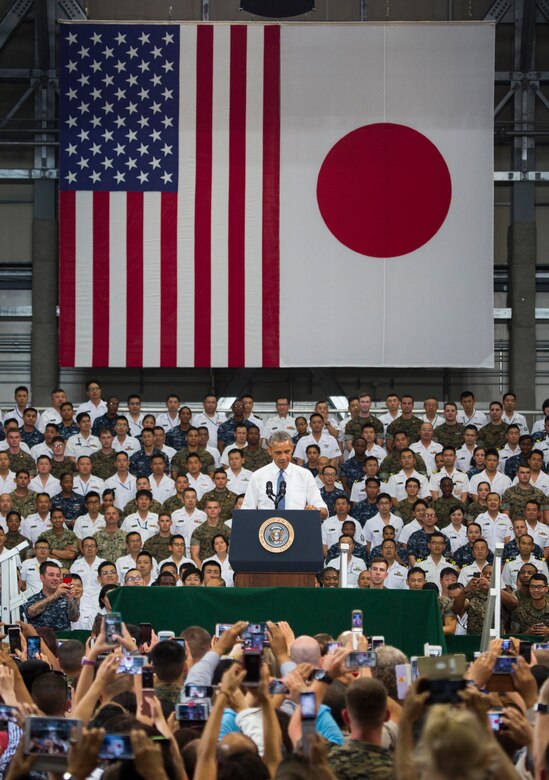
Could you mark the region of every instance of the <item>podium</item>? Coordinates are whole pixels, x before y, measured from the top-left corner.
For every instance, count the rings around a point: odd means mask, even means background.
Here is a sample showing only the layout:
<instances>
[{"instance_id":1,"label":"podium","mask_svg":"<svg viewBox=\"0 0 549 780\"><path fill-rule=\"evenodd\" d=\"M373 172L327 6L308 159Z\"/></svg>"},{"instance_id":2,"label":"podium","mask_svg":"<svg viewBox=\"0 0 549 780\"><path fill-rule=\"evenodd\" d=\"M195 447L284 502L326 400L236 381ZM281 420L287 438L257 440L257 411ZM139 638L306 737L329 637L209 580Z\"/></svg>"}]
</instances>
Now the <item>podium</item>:
<instances>
[{"instance_id":1,"label":"podium","mask_svg":"<svg viewBox=\"0 0 549 780\"><path fill-rule=\"evenodd\" d=\"M323 567L320 512L311 510L271 510L234 510L229 555L230 564L235 573L235 587L315 587L317 574Z\"/></svg>"}]
</instances>

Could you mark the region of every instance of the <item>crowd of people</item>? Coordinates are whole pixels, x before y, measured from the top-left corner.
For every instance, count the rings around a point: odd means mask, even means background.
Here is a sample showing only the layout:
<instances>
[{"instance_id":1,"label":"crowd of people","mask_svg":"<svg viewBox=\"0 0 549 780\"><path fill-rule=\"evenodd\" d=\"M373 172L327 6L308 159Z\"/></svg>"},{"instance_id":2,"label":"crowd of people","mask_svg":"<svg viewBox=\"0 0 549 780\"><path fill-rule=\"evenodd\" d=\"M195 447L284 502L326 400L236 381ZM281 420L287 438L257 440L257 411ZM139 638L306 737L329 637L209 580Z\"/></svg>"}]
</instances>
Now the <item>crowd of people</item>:
<instances>
[{"instance_id":1,"label":"crowd of people","mask_svg":"<svg viewBox=\"0 0 549 780\"><path fill-rule=\"evenodd\" d=\"M486 609L496 544L505 545L496 560L502 567L502 618L505 629L549 638L548 584L549 520L549 415L528 428L511 392L489 405L488 417L477 408L472 392L463 391L459 404L426 398L420 413L411 395L388 395L385 414L372 414L372 398L367 392L349 400L347 417L335 420L326 402L319 401L310 417L292 417L288 397L275 399L276 414L260 420L250 394L234 400L230 417L218 411L215 395L204 396L201 411L192 412L174 393L165 400L165 411L156 416L143 412L139 395L129 395L124 414L116 396L102 400L99 382L87 382L88 401L75 408L59 387L51 393L51 406L40 414L29 404L28 389L17 387L14 408L3 415L0 438L0 552L28 543L18 551L17 567L25 614L34 625L91 630L96 615L109 612L108 591L117 586L234 586L229 554L233 510L261 505L255 479L282 455L316 492L304 505L320 510L324 564L318 576L319 587L339 586L342 564L347 588L437 589L445 633L480 633Z\"/></svg>"}]
</instances>

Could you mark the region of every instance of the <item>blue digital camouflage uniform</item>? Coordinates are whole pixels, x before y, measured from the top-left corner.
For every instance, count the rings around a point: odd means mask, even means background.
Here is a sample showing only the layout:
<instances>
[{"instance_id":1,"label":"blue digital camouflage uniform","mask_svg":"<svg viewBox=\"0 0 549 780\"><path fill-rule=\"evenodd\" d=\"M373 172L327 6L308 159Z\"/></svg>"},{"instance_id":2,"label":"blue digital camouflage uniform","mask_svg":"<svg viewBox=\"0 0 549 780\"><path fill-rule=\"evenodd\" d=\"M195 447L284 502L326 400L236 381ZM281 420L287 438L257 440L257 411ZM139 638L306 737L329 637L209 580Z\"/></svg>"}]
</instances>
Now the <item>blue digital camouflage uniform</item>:
<instances>
[{"instance_id":1,"label":"blue digital camouflage uniform","mask_svg":"<svg viewBox=\"0 0 549 780\"><path fill-rule=\"evenodd\" d=\"M70 609L68 600L66 596L61 596L56 599L41 613L31 620L28 616L28 609L38 601L42 601L45 597L44 593L41 591L28 599L23 608L25 616L25 620L36 628L41 627L51 627L55 632L71 630L71 621L69 617L69 609L72 613L77 603L73 602L74 606ZM76 606L76 615L78 615L78 609ZM73 619L79 619L73 615Z\"/></svg>"},{"instance_id":2,"label":"blue digital camouflage uniform","mask_svg":"<svg viewBox=\"0 0 549 780\"><path fill-rule=\"evenodd\" d=\"M167 445L177 450L179 450L187 446L187 432L182 430L179 426L177 426L166 433L166 437L165 440Z\"/></svg>"},{"instance_id":3,"label":"blue digital camouflage uniform","mask_svg":"<svg viewBox=\"0 0 549 780\"><path fill-rule=\"evenodd\" d=\"M349 512L350 516L360 522L363 528L367 520L368 520L375 516L378 512L377 503L370 503L366 498L364 500L356 504Z\"/></svg>"},{"instance_id":4,"label":"blue digital camouflage uniform","mask_svg":"<svg viewBox=\"0 0 549 780\"><path fill-rule=\"evenodd\" d=\"M328 492L323 486L320 490L320 493L323 500L328 508L328 513L331 517L335 512L335 502L337 498L349 498L345 491L336 488L332 491Z\"/></svg>"},{"instance_id":5,"label":"blue digital camouflage uniform","mask_svg":"<svg viewBox=\"0 0 549 780\"><path fill-rule=\"evenodd\" d=\"M340 469L340 476L346 478L348 486L350 487L357 481L364 479L364 461L358 461L356 457L352 457L343 464Z\"/></svg>"},{"instance_id":6,"label":"blue digital camouflage uniform","mask_svg":"<svg viewBox=\"0 0 549 780\"><path fill-rule=\"evenodd\" d=\"M412 555L417 559L426 559L430 554L430 550L428 546L428 542L433 534L427 534L422 528L411 535L408 541L408 555ZM443 553L444 557L448 557L451 556L451 547L450 540L444 535L446 542L445 549Z\"/></svg>"},{"instance_id":7,"label":"blue digital camouflage uniform","mask_svg":"<svg viewBox=\"0 0 549 780\"><path fill-rule=\"evenodd\" d=\"M396 551L398 555L402 561L403 565L408 566L407 554L408 556L408 549L406 545L397 541L396 545L397 549ZM375 557L383 557L382 552L382 544L376 546L371 550L370 555L371 559Z\"/></svg>"},{"instance_id":8,"label":"blue digital camouflage uniform","mask_svg":"<svg viewBox=\"0 0 549 780\"><path fill-rule=\"evenodd\" d=\"M61 425L59 427L59 435L67 441L70 437L79 433L79 429L78 424L74 423L69 426L65 426Z\"/></svg>"},{"instance_id":9,"label":"blue digital camouflage uniform","mask_svg":"<svg viewBox=\"0 0 549 780\"><path fill-rule=\"evenodd\" d=\"M355 541L354 543L353 556L361 558L368 566L372 556L368 552L366 546L363 545ZM335 542L328 550L326 560L327 563L332 560L339 558L340 553L339 548L339 543Z\"/></svg>"},{"instance_id":10,"label":"blue digital camouflage uniform","mask_svg":"<svg viewBox=\"0 0 549 780\"><path fill-rule=\"evenodd\" d=\"M223 442L226 446L235 442L235 429L237 425L244 425L248 428L255 424L244 418L238 421L233 418L231 418L219 426L218 431L218 440Z\"/></svg>"},{"instance_id":11,"label":"blue digital camouflage uniform","mask_svg":"<svg viewBox=\"0 0 549 780\"><path fill-rule=\"evenodd\" d=\"M106 414L98 418L97 417L92 426L92 434L99 437L99 433L102 429L106 428L110 430L115 437L115 424L118 418L118 414L111 418Z\"/></svg>"},{"instance_id":12,"label":"blue digital camouflage uniform","mask_svg":"<svg viewBox=\"0 0 549 780\"><path fill-rule=\"evenodd\" d=\"M65 498L62 493L59 493L51 499L51 512L55 509L60 509L63 513L67 521L73 521L80 515L86 514L86 510L84 501L84 497L72 492L71 497Z\"/></svg>"},{"instance_id":13,"label":"blue digital camouflage uniform","mask_svg":"<svg viewBox=\"0 0 549 780\"><path fill-rule=\"evenodd\" d=\"M29 448L41 443L45 440L43 434L35 428L30 432L25 431L23 427L19 428L21 439Z\"/></svg>"},{"instance_id":14,"label":"blue digital camouflage uniform","mask_svg":"<svg viewBox=\"0 0 549 780\"><path fill-rule=\"evenodd\" d=\"M459 548L453 553L452 558L456 565L460 568L471 564L475 561L472 552L472 546L468 543ZM494 558L493 554L490 550L488 551L487 562L492 563Z\"/></svg>"},{"instance_id":15,"label":"blue digital camouflage uniform","mask_svg":"<svg viewBox=\"0 0 549 780\"><path fill-rule=\"evenodd\" d=\"M503 546L502 558L505 562L517 558L519 554L518 544L515 538ZM545 560L542 548L538 545L534 544L532 553L538 560Z\"/></svg>"},{"instance_id":16,"label":"blue digital camouflage uniform","mask_svg":"<svg viewBox=\"0 0 549 780\"><path fill-rule=\"evenodd\" d=\"M151 455L147 455L142 449L132 455L129 461L129 472L135 476L148 476L152 473L151 464L151 458L156 455L160 455L164 459L165 465L165 473L169 474L169 461L166 455L161 450L154 448Z\"/></svg>"}]
</instances>

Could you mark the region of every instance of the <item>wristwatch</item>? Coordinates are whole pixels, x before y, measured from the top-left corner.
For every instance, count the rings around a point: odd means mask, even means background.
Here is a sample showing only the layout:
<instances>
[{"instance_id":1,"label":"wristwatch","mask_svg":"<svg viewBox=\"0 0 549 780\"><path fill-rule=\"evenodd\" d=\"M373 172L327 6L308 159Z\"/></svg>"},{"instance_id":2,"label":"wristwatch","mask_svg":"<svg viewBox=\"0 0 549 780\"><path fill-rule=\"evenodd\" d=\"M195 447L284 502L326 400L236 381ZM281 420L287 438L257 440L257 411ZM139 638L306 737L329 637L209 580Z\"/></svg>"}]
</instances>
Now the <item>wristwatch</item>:
<instances>
[{"instance_id":1,"label":"wristwatch","mask_svg":"<svg viewBox=\"0 0 549 780\"><path fill-rule=\"evenodd\" d=\"M545 703L539 702L537 703L536 703L534 707L534 711L543 714L548 714L549 712L549 705Z\"/></svg>"},{"instance_id":2,"label":"wristwatch","mask_svg":"<svg viewBox=\"0 0 549 780\"><path fill-rule=\"evenodd\" d=\"M332 684L333 680L327 672L322 672L324 673L320 676L315 676L313 680L318 681L328 685Z\"/></svg>"}]
</instances>

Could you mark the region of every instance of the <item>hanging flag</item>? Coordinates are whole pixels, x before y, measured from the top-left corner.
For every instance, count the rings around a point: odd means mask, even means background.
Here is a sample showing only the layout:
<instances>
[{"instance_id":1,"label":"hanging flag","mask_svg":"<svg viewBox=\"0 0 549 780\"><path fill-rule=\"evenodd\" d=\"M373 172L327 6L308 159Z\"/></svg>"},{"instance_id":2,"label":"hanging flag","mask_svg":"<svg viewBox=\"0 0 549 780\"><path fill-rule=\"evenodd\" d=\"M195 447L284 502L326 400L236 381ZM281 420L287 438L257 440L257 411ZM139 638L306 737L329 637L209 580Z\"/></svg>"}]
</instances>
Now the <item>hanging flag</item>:
<instances>
[{"instance_id":1,"label":"hanging flag","mask_svg":"<svg viewBox=\"0 0 549 780\"><path fill-rule=\"evenodd\" d=\"M60 28L60 362L64 366L124 367L431 366L490 366L493 360L492 244L492 182L493 24L335 25L127 24L65 23Z\"/></svg>"}]
</instances>

